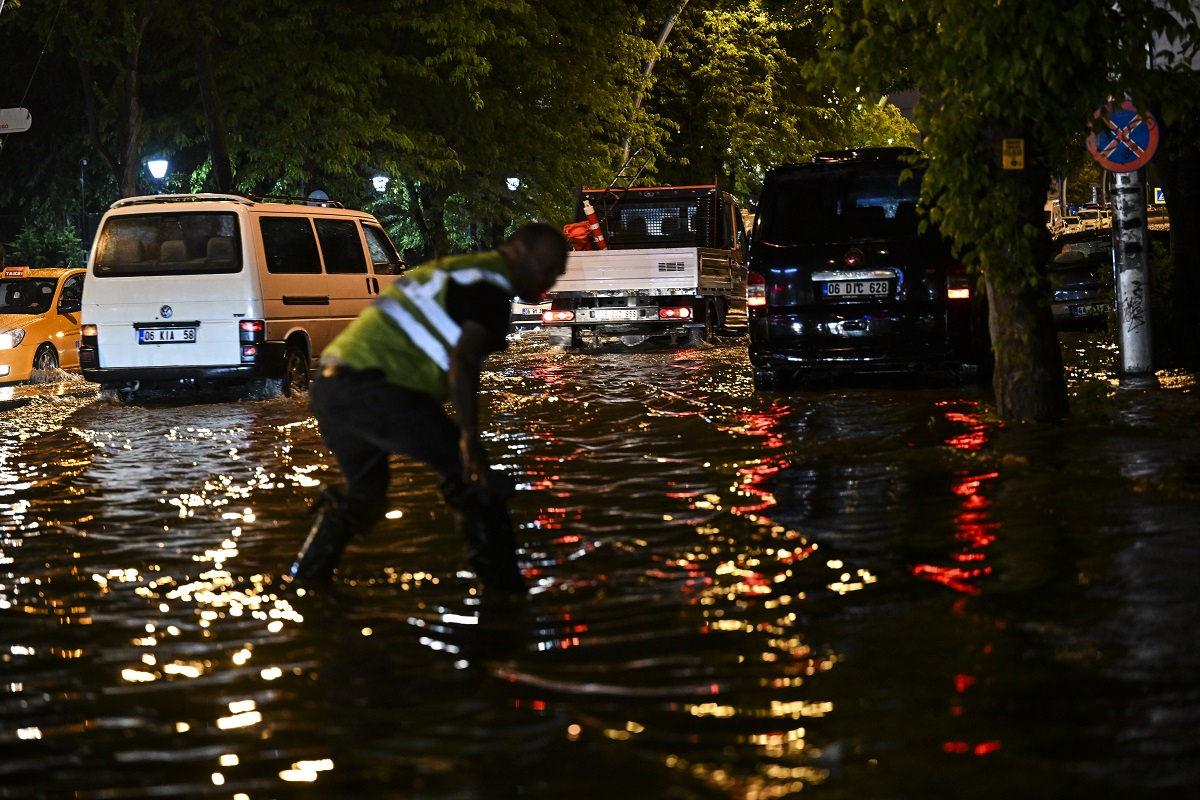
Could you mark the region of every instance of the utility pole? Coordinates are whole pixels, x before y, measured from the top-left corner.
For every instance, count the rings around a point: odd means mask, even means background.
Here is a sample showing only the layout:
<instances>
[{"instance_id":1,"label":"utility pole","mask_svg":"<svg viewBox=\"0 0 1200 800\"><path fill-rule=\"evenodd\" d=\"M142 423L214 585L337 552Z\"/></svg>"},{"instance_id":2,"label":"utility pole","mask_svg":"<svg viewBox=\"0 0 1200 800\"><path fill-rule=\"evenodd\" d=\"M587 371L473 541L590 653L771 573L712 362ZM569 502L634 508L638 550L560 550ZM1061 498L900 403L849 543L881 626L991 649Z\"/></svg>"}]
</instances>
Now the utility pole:
<instances>
[{"instance_id":1,"label":"utility pole","mask_svg":"<svg viewBox=\"0 0 1200 800\"><path fill-rule=\"evenodd\" d=\"M1157 121L1148 111L1138 109L1131 100L1112 102L1095 112L1096 130L1088 138L1087 146L1093 157L1105 170L1103 182L1111 175L1114 182L1114 210L1112 226L1113 275L1117 318L1121 385L1125 387L1155 386L1158 382L1152 367L1152 343L1150 321L1150 279L1147 261L1148 240L1142 170L1152 159L1158 147L1159 133Z\"/></svg>"},{"instance_id":2,"label":"utility pole","mask_svg":"<svg viewBox=\"0 0 1200 800\"><path fill-rule=\"evenodd\" d=\"M1148 242L1146 233L1145 196L1140 170L1115 173L1115 206L1113 219L1112 242L1122 384L1133 386L1148 385L1156 382L1152 367L1149 291L1149 273L1147 263Z\"/></svg>"}]
</instances>

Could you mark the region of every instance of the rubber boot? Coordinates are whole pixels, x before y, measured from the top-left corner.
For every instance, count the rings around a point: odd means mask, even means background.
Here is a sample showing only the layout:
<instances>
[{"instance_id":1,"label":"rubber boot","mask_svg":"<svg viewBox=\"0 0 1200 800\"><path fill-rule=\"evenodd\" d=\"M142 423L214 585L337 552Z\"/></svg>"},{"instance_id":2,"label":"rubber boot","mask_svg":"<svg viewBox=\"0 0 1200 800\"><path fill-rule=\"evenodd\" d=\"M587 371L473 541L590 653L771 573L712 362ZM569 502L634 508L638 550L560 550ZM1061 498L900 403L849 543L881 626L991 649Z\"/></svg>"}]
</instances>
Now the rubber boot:
<instances>
[{"instance_id":1,"label":"rubber boot","mask_svg":"<svg viewBox=\"0 0 1200 800\"><path fill-rule=\"evenodd\" d=\"M526 585L516 558L516 543L504 489L499 493L487 491L481 487L457 483L443 486L444 495L455 511L458 525L464 541L467 561L485 589L503 593L525 593Z\"/></svg>"},{"instance_id":2,"label":"rubber boot","mask_svg":"<svg viewBox=\"0 0 1200 800\"><path fill-rule=\"evenodd\" d=\"M323 491L315 504L316 516L308 536L284 580L289 583L298 582L324 582L329 580L354 532L354 519L345 495L339 489L332 487Z\"/></svg>"}]
</instances>

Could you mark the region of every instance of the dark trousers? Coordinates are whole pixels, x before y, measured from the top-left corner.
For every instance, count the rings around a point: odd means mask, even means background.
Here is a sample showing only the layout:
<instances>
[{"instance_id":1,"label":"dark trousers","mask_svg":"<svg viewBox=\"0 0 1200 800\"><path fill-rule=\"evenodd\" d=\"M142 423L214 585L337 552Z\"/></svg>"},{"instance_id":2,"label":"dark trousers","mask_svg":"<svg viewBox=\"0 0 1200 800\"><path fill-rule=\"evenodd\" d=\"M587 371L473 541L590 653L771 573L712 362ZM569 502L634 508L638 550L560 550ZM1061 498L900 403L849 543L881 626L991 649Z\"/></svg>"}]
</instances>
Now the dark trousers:
<instances>
[{"instance_id":1,"label":"dark trousers","mask_svg":"<svg viewBox=\"0 0 1200 800\"><path fill-rule=\"evenodd\" d=\"M344 477L346 505L358 520L357 528L367 528L384 514L389 478L388 455L393 453L411 457L428 465L438 474L443 495L456 512L472 567L485 582L508 585L518 580L513 531L507 507L507 493L486 492L463 481L459 445L460 431L437 400L424 393L389 384L378 373L343 370L332 376L318 376L310 386L309 400L325 442L333 454Z\"/></svg>"},{"instance_id":2,"label":"dark trousers","mask_svg":"<svg viewBox=\"0 0 1200 800\"><path fill-rule=\"evenodd\" d=\"M331 377L318 376L311 385L309 395L310 406L317 419L323 439L335 457L345 480L347 497L373 507L383 505L389 483L388 455L392 453L408 456L431 466L441 479L443 489L461 484L462 464L459 448L459 429L445 412L442 405L427 394L389 384L373 372L344 372Z\"/></svg>"}]
</instances>

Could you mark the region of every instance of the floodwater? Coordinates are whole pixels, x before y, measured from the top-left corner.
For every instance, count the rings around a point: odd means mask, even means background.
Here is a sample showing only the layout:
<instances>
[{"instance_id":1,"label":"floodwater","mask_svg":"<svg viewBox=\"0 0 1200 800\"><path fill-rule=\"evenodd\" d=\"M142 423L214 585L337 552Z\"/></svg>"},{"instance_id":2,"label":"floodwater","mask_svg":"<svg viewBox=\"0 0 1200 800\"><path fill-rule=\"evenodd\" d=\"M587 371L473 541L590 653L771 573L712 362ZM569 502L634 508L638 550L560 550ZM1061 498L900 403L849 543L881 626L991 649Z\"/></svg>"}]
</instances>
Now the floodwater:
<instances>
[{"instance_id":1,"label":"floodwater","mask_svg":"<svg viewBox=\"0 0 1200 800\"><path fill-rule=\"evenodd\" d=\"M76 378L18 389L0 410L0 798L452 798L971 798L1154 797L1200 785L1200 398L1195 375L1163 374L1159 391L1117 391L1109 380L1113 351L1086 336L1064 337L1076 416L1063 426L1004 427L988 415L986 392L947 383L856 384L755 395L741 341L700 349L562 354L531 334L496 361L485 383L489 448L523 487L513 505L532 593L526 602L479 601L439 493L416 465L395 462L389 520L351 546L333 589L283 597L273 585L307 532L309 503L335 474L303 401L282 399L119 405Z\"/></svg>"}]
</instances>

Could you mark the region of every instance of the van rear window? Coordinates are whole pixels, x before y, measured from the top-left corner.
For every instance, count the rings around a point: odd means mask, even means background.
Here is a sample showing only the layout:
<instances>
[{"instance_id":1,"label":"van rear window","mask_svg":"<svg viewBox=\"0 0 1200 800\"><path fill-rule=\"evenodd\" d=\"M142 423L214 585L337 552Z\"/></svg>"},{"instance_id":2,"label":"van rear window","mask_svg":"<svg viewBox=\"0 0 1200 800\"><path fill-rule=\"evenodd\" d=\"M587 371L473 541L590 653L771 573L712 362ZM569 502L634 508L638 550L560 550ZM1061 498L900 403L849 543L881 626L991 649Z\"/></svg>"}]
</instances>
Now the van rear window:
<instances>
[{"instance_id":1,"label":"van rear window","mask_svg":"<svg viewBox=\"0 0 1200 800\"><path fill-rule=\"evenodd\" d=\"M780 245L797 245L858 240L912 238L918 235L916 207L920 192L920 178L916 176L901 183L898 170L855 174L830 174L826 172L813 172L784 176L764 187L758 211L759 223L758 241Z\"/></svg>"},{"instance_id":2,"label":"van rear window","mask_svg":"<svg viewBox=\"0 0 1200 800\"><path fill-rule=\"evenodd\" d=\"M224 212L179 212L116 216L108 219L100 233L94 265L94 274L98 277L235 273L242 270L240 234L236 214Z\"/></svg>"}]
</instances>

